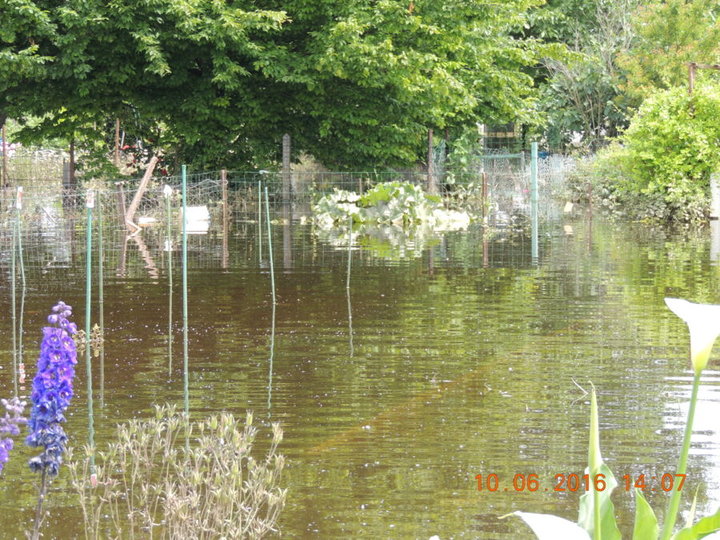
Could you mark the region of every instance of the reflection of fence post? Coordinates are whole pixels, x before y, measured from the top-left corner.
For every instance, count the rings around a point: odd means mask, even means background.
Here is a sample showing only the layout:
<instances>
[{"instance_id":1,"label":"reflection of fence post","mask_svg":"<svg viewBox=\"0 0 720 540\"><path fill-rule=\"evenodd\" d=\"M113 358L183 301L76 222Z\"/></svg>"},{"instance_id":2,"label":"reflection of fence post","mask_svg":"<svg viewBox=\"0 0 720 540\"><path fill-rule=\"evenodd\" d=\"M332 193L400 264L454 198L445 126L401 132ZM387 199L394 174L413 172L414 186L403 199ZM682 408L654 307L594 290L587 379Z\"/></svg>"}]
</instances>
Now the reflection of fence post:
<instances>
[{"instance_id":1,"label":"reflection of fence post","mask_svg":"<svg viewBox=\"0 0 720 540\"><path fill-rule=\"evenodd\" d=\"M290 153L291 155L291 139L289 134L284 134L282 140L282 189L283 193L282 198L283 203L287 203L289 200L291 188Z\"/></svg>"},{"instance_id":2,"label":"reflection of fence post","mask_svg":"<svg viewBox=\"0 0 720 540\"><path fill-rule=\"evenodd\" d=\"M531 215L532 251L532 258L536 261L538 257L538 207L539 203L538 184L538 142L531 142L531 167L530 171L531 189Z\"/></svg>"}]
</instances>

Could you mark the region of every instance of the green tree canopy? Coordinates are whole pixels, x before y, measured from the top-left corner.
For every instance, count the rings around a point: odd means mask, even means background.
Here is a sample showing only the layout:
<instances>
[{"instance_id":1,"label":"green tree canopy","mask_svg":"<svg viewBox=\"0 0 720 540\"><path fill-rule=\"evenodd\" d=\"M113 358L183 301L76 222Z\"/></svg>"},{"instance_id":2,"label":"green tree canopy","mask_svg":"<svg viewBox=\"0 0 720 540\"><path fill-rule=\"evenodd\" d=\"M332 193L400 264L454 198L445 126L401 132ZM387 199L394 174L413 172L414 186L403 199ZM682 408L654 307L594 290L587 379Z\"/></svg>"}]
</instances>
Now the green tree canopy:
<instances>
[{"instance_id":1,"label":"green tree canopy","mask_svg":"<svg viewBox=\"0 0 720 540\"><path fill-rule=\"evenodd\" d=\"M688 87L688 62L716 63L720 54L720 4L714 0L670 0L662 1L654 0L639 9L633 23L637 38L631 49L620 57L619 63L626 72L627 81L624 90L637 104L657 90L663 90L679 86Z\"/></svg>"},{"instance_id":2,"label":"green tree canopy","mask_svg":"<svg viewBox=\"0 0 720 540\"><path fill-rule=\"evenodd\" d=\"M179 159L199 167L263 165L275 158L281 134L292 133L296 149L307 151L332 166L381 166L413 163L421 153L426 129L469 124L478 121L510 121L531 117L533 101L532 80L523 70L536 62L536 41L517 37L529 14L542 0L470 1L389 0L348 2L329 0L250 1L178 0L130 0L103 2L96 0L12 0L0 14L10 11L12 24L0 34L3 49L18 61L31 60L23 72L0 68L0 89L5 90L0 110L17 118L33 116L43 120L25 135L31 137L70 135L91 126L101 140L116 116L145 139L176 150Z\"/></svg>"}]
</instances>

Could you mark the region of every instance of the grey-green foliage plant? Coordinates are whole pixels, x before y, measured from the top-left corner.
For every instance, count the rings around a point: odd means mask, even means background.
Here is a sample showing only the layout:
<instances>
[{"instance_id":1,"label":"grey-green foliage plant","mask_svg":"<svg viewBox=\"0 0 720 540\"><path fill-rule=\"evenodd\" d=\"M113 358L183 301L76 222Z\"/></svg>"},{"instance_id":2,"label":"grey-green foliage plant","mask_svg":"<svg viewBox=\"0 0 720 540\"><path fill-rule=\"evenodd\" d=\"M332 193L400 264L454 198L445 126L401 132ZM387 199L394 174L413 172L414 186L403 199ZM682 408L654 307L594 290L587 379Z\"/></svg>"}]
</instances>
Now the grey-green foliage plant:
<instances>
[{"instance_id":1,"label":"grey-green foliage plant","mask_svg":"<svg viewBox=\"0 0 720 540\"><path fill-rule=\"evenodd\" d=\"M578 522L574 523L559 516L521 512L515 512L533 531L539 540L621 540L621 535L616 522L614 507L610 497L617 484L615 477L602 459L600 448L597 398L593 387L591 395L590 433L588 458L589 464L585 471L593 481L589 483L588 492L581 497ZM666 305L688 325L691 345L691 361L694 373L693 385L683 442L676 470L677 476L686 474L688 457L701 374L707 365L712 347L720 331L720 305L695 304L681 299L665 298ZM681 489L674 489L668 503L662 530L654 513L640 489L635 488L636 508L632 540L692 540L720 538L720 510L694 523L695 500L688 521L679 531L674 532L681 495Z\"/></svg>"},{"instance_id":2,"label":"grey-green foliage plant","mask_svg":"<svg viewBox=\"0 0 720 540\"><path fill-rule=\"evenodd\" d=\"M198 539L231 538L260 538L277 531L276 523L286 498L286 491L278 486L285 458L276 452L283 435L278 423L272 425L273 436L268 449L261 459L253 458L252 449L257 433L251 412L247 416L243 426L228 412L193 422L172 407L156 407L155 417L149 420L133 420L118 426L115 438L105 451L97 454L95 474L89 470L89 458L95 450L87 447L82 457L68 460L72 484L79 496L84 518L86 538L189 538Z\"/></svg>"},{"instance_id":3,"label":"grey-green foliage plant","mask_svg":"<svg viewBox=\"0 0 720 540\"><path fill-rule=\"evenodd\" d=\"M332 226L337 223L346 222L348 215L352 216L355 223L369 223L405 226L425 222L432 219L435 211L442 207L441 198L424 192L420 186L406 182L393 181L378 184L362 195L356 193L336 189L333 193L321 198L313 208L316 222Z\"/></svg>"}]
</instances>

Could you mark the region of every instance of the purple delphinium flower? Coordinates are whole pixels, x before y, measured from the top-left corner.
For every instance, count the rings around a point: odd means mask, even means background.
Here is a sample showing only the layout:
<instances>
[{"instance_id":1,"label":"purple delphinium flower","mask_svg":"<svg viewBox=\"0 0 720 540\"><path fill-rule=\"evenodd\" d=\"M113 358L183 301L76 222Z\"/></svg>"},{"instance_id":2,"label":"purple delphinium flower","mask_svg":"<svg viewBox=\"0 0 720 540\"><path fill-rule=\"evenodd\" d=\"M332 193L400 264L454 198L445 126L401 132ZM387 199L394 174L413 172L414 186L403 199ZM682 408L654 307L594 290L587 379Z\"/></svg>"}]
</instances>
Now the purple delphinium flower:
<instances>
[{"instance_id":1,"label":"purple delphinium flower","mask_svg":"<svg viewBox=\"0 0 720 540\"><path fill-rule=\"evenodd\" d=\"M29 446L45 448L44 452L28 461L32 471L45 471L52 476L57 475L66 446L67 437L61 425L66 419L64 414L73 395L73 381L77 359L76 346L71 336L77 332L77 326L67 320L72 314L72 308L60 301L53 309L47 320L52 326L44 327L40 355L38 359L38 371L33 381L31 400L33 405L28 425L31 432L26 441Z\"/></svg>"},{"instance_id":2,"label":"purple delphinium flower","mask_svg":"<svg viewBox=\"0 0 720 540\"><path fill-rule=\"evenodd\" d=\"M26 403L15 397L10 400L0 399L0 403L6 410L4 417L0 417L0 436L5 435L9 435L14 436L19 434L20 430L19 425L26 422L26 419L22 416ZM13 439L8 437L0 440L0 473L9 458L9 453L13 446Z\"/></svg>"}]
</instances>

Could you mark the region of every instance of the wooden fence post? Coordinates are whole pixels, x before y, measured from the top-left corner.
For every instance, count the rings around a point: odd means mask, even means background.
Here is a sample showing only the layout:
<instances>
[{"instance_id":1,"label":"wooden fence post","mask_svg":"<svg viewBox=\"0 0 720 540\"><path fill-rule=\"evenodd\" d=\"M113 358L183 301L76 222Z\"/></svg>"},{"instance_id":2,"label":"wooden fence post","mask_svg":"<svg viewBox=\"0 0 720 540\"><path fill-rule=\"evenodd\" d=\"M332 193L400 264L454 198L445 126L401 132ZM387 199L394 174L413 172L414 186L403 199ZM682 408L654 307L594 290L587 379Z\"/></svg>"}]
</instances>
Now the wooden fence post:
<instances>
[{"instance_id":1,"label":"wooden fence post","mask_svg":"<svg viewBox=\"0 0 720 540\"><path fill-rule=\"evenodd\" d=\"M426 189L428 193L433 194L437 194L438 190L437 188L437 184L434 172L433 161L434 161L433 146L433 129L428 129L428 143L427 166L427 180Z\"/></svg>"},{"instance_id":2,"label":"wooden fence post","mask_svg":"<svg viewBox=\"0 0 720 540\"><path fill-rule=\"evenodd\" d=\"M291 143L291 139L289 134L284 134L282 141L282 199L283 203L289 202L291 187L291 174L290 165Z\"/></svg>"}]
</instances>

